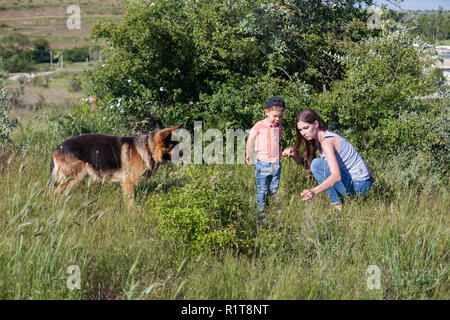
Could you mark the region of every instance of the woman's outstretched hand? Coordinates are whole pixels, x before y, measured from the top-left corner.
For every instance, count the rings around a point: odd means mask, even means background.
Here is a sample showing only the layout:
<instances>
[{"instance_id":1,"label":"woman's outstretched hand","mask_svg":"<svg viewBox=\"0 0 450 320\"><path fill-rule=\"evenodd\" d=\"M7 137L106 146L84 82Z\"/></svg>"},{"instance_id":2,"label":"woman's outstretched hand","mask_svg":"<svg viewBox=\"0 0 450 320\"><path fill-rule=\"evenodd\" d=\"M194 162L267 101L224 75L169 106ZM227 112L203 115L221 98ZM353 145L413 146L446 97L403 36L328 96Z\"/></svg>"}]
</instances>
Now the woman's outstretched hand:
<instances>
[{"instance_id":1,"label":"woman's outstretched hand","mask_svg":"<svg viewBox=\"0 0 450 320\"><path fill-rule=\"evenodd\" d=\"M305 201L312 199L315 195L315 191L314 193L313 189L306 189L302 191L301 195L302 199L300 200Z\"/></svg>"}]
</instances>

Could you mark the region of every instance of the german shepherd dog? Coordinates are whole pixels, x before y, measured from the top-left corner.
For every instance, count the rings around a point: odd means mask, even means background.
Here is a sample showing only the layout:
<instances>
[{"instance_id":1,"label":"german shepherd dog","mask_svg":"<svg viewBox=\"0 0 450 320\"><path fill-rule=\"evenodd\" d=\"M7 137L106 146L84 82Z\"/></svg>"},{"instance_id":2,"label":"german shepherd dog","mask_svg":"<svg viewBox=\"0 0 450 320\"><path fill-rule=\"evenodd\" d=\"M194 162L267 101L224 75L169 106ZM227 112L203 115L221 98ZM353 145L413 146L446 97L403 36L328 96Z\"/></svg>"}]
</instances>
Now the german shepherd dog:
<instances>
[{"instance_id":1,"label":"german shepherd dog","mask_svg":"<svg viewBox=\"0 0 450 320\"><path fill-rule=\"evenodd\" d=\"M55 148L51 155L50 172L52 182L55 187L55 194L62 194L71 187L90 176L97 181L117 182L122 184L124 195L128 196L129 200L128 206L131 208L135 206L135 191L137 183L151 177L157 170L159 166L171 160L175 146L179 143L171 137L181 125L160 130L153 133L140 135L132 137L113 136L101 134L84 134L67 139ZM177 156L182 156L181 151Z\"/></svg>"}]
</instances>

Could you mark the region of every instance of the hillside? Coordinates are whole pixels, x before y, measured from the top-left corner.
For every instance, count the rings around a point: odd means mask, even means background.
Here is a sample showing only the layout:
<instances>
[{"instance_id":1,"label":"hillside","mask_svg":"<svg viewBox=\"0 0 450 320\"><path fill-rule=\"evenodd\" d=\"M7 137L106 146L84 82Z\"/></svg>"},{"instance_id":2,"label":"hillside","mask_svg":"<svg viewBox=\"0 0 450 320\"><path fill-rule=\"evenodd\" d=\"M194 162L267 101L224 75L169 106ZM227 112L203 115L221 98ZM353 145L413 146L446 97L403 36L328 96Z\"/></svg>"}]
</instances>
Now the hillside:
<instances>
[{"instance_id":1,"label":"hillside","mask_svg":"<svg viewBox=\"0 0 450 320\"><path fill-rule=\"evenodd\" d=\"M12 1L0 0L0 38L12 34L20 33L28 37L30 41L40 38L47 40L51 49L55 52L64 49L80 48L87 45L91 47L96 44L89 39L92 26L97 22L116 21L120 19L124 11L124 1L116 0L102 1L98 0L84 1L72 1L20 0ZM65 59L64 73L54 73L36 78L24 88L24 94L20 99L19 104L31 106L45 103L70 105L79 102L83 95L80 90L76 92L69 87L75 75L83 70L94 66L96 57L92 57L93 63L88 66L84 63L72 63ZM67 21L70 15L66 11L70 5L77 5L80 9L80 29L70 30L67 26ZM16 90L19 86L18 78L21 73L9 74L7 86L10 90ZM38 65L38 71L48 71L51 63ZM58 61L55 53L54 63Z\"/></svg>"},{"instance_id":2,"label":"hillside","mask_svg":"<svg viewBox=\"0 0 450 320\"><path fill-rule=\"evenodd\" d=\"M93 24L98 21L116 21L120 18L124 11L124 5L122 1L118 0L112 0L102 1L98 0L82 1L71 1L67 0L57 1L33 0L18 0L12 1L0 0L0 38L13 32L21 33L28 36L32 39L39 37L44 37L50 42L50 46L55 49L62 49L71 48L92 43L88 39ZM71 15L65 12L70 5L77 5L80 7L81 19L81 29L69 30L66 25L67 19Z\"/></svg>"},{"instance_id":3,"label":"hillside","mask_svg":"<svg viewBox=\"0 0 450 320\"><path fill-rule=\"evenodd\" d=\"M448 282L450 133L450 88L438 66L437 50L411 33L397 17L381 16L380 28L370 28L367 12L353 5L365 0L340 0L341 7L330 1L228 0L187 1L173 0L129 0L129 9L121 23L92 27L95 21L119 21L125 5L119 1L88 1L0 0L0 56L4 60L0 76L0 185L3 191L0 201L0 299L35 300L45 299L258 300L449 300L450 287ZM253 156L245 144L256 136L268 142L255 152L273 156L273 163L244 162ZM77 3L81 11L81 29L68 30L66 8ZM131 180L142 174L148 179L137 184L135 209L127 209ZM283 128L279 136L273 130L249 130L275 118ZM60 193L60 188L91 172L96 176ZM266 193L260 181L279 181L279 188ZM104 50L88 39L91 32L110 45ZM62 142L87 132L114 135L100 143L102 135L90 135ZM354 149L341 139L325 139L326 129L344 138ZM321 155L310 147L318 145L327 158L308 163ZM52 181L49 170L63 175L60 181ZM297 160L279 156L278 146ZM50 54L65 63L49 65ZM266 197L264 219L257 209L264 201ZM95 98L95 107L88 102L87 97ZM111 178L124 185L107 183ZM269 319L280 315L272 310ZM285 103L272 104L281 97ZM173 133L179 123L183 130ZM104 158L112 164L103 167Z\"/></svg>"}]
</instances>

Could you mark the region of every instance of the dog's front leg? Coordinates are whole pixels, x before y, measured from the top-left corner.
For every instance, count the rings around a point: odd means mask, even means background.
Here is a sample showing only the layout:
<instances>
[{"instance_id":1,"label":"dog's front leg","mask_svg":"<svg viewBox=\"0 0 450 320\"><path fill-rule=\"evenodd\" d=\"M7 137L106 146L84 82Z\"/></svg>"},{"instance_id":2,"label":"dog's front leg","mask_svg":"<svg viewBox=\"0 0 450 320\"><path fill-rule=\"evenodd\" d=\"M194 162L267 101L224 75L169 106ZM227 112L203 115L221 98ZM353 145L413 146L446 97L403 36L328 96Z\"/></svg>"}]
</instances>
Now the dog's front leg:
<instances>
[{"instance_id":1,"label":"dog's front leg","mask_svg":"<svg viewBox=\"0 0 450 320\"><path fill-rule=\"evenodd\" d=\"M129 202L128 204L128 208L134 208L135 206L135 195L136 185L135 183L131 181L125 180L122 184L124 195L128 197Z\"/></svg>"}]
</instances>

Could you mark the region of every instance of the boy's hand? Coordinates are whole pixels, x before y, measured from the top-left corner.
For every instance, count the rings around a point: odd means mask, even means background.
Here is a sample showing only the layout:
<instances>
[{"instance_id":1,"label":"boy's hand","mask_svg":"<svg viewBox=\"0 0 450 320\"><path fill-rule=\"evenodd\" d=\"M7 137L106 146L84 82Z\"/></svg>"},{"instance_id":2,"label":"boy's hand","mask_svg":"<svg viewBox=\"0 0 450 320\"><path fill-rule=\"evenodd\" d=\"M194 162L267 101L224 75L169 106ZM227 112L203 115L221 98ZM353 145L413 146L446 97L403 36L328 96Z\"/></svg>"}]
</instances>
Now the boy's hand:
<instances>
[{"instance_id":1,"label":"boy's hand","mask_svg":"<svg viewBox=\"0 0 450 320\"><path fill-rule=\"evenodd\" d=\"M252 165L251 161L250 160L250 155L247 155L246 157L246 161L247 165Z\"/></svg>"},{"instance_id":2,"label":"boy's hand","mask_svg":"<svg viewBox=\"0 0 450 320\"><path fill-rule=\"evenodd\" d=\"M282 152L281 156L286 157L286 156L293 157L295 154L293 148L288 148L286 149Z\"/></svg>"}]
</instances>

